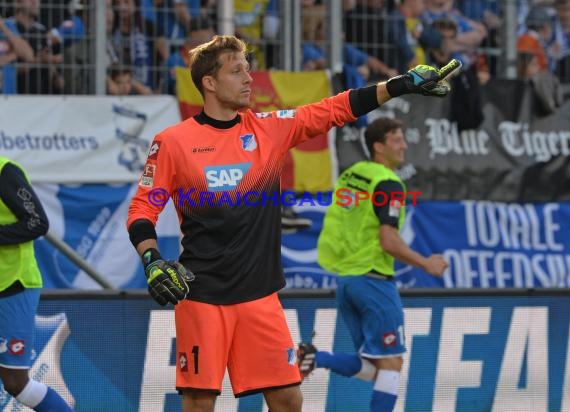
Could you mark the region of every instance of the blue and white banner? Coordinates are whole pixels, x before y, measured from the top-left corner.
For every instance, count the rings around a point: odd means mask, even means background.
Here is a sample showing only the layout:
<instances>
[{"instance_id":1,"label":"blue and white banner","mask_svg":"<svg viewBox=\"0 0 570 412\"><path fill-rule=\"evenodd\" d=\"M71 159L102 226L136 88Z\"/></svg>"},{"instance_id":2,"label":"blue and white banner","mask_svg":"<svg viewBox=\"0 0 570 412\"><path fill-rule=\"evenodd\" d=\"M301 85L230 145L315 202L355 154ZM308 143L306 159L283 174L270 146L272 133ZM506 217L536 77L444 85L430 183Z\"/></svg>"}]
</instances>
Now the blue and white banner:
<instances>
[{"instance_id":1,"label":"blue and white banner","mask_svg":"<svg viewBox=\"0 0 570 412\"><path fill-rule=\"evenodd\" d=\"M22 164L28 172L33 182L66 183L99 183L136 182L140 176L150 144L155 134L180 121L178 105L174 96L127 96L123 97L101 96L9 96L0 100L0 153L5 156Z\"/></svg>"},{"instance_id":2,"label":"blue and white banner","mask_svg":"<svg viewBox=\"0 0 570 412\"><path fill-rule=\"evenodd\" d=\"M570 348L569 344L570 302L567 296L495 296L491 297L455 296L451 291L444 295L420 297L403 295L406 319L405 333L408 350L401 375L396 411L475 412L499 411L540 412L570 411ZM80 297L41 300L38 313L36 356L30 375L59 391L80 412L163 412L181 411L181 400L175 389L175 331L173 310L160 308L153 300L119 296L114 298ZM333 298L281 298L294 343L311 339L319 350L354 353L354 348L342 319L338 316ZM312 412L368 412L373 383L341 377L324 369L317 369L301 386L304 396L304 410ZM215 408L217 412L268 412L261 395L234 399L227 375ZM0 411L12 412L22 410L12 398L0 390Z\"/></svg>"},{"instance_id":3,"label":"blue and white banner","mask_svg":"<svg viewBox=\"0 0 570 412\"><path fill-rule=\"evenodd\" d=\"M400 289L421 287L470 288L499 288L570 287L570 203L532 203L525 204L478 201L449 202L419 201L416 206L408 205L407 218L401 234L405 242L425 256L435 253L443 254L450 266L442 278L435 278L414 267L397 263L397 281ZM34 186L46 209L50 222L50 232L63 240L117 288L145 288L146 284L139 258L129 240L126 225L128 207L137 184L110 184L69 185L40 184ZM322 269L317 262L317 242L326 208L316 201L300 203L299 198L294 208L301 216L313 220L311 228L292 234L284 234L282 238L282 260L288 288L324 289L335 288L337 276ZM36 243L37 260L43 273L45 288L101 288L43 238ZM159 218L157 228L160 252L168 258L176 258L180 251L180 232L178 218L170 202Z\"/></svg>"},{"instance_id":4,"label":"blue and white banner","mask_svg":"<svg viewBox=\"0 0 570 412\"><path fill-rule=\"evenodd\" d=\"M286 279L286 289L298 288L309 289L336 288L336 283L337 275L326 271L317 262L317 242L322 226L323 218L326 211L326 206L318 205L317 203L300 205L298 201L294 209L301 217L310 219L312 223L310 228L291 234L284 234L282 237L282 245L281 247L283 268Z\"/></svg>"},{"instance_id":5,"label":"blue and white banner","mask_svg":"<svg viewBox=\"0 0 570 412\"><path fill-rule=\"evenodd\" d=\"M50 233L64 241L116 288L146 288L146 281L140 260L129 239L126 224L128 207L137 187L135 183L113 185L103 184L70 185L42 184L33 186L44 206L50 222ZM99 285L73 263L50 243L42 238L35 243L36 257L43 276L45 288L100 289ZM180 247L180 230L175 210L170 201L161 215L156 226L159 247L163 256L173 259L178 258Z\"/></svg>"},{"instance_id":6,"label":"blue and white banner","mask_svg":"<svg viewBox=\"0 0 570 412\"><path fill-rule=\"evenodd\" d=\"M414 249L424 253L442 253L450 266L443 276L443 285L448 288L570 288L570 203L506 203L483 201L463 201L459 202L421 202L414 209L411 221L411 244ZM422 274L422 284L437 286L441 281ZM418 270L410 274L419 280Z\"/></svg>"},{"instance_id":7,"label":"blue and white banner","mask_svg":"<svg viewBox=\"0 0 570 412\"><path fill-rule=\"evenodd\" d=\"M528 203L524 204L481 201L446 202L436 201L419 201L416 206L408 205L406 222L401 232L402 238L415 250L426 256L436 253L443 254L449 266L442 278L436 278L413 266L397 263L396 268L397 281L400 288L425 287L470 288L523 288L546 287L559 288L570 287L570 203ZM313 220L313 226L307 230L283 236L282 255L288 288L321 288L334 287L336 276L323 270L317 263L317 242L326 208L315 203L294 207L303 216Z\"/></svg>"}]
</instances>

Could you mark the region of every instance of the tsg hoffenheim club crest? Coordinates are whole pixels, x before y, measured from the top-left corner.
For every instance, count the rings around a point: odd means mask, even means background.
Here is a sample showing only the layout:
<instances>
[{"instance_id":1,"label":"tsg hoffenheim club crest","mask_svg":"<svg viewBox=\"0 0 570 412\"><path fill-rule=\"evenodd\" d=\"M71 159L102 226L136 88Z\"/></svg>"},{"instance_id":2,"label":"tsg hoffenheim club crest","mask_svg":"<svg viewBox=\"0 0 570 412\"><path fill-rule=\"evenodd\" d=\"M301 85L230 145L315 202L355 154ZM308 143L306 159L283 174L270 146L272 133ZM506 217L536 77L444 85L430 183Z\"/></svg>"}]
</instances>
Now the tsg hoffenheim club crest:
<instances>
[{"instance_id":1,"label":"tsg hoffenheim club crest","mask_svg":"<svg viewBox=\"0 0 570 412\"><path fill-rule=\"evenodd\" d=\"M242 145L243 150L248 151L253 151L257 148L257 144L254 133L250 133L240 136L240 138Z\"/></svg>"}]
</instances>

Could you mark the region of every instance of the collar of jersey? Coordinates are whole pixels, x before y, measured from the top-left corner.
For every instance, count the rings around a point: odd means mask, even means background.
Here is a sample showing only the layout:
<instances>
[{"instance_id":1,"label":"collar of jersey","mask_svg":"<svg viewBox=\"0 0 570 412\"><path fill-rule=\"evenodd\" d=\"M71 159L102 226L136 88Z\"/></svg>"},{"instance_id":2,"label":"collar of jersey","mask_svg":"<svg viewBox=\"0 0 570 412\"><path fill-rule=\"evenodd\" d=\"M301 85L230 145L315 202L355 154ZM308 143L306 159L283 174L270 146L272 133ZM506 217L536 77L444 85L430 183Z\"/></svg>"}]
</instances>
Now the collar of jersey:
<instances>
[{"instance_id":1,"label":"collar of jersey","mask_svg":"<svg viewBox=\"0 0 570 412\"><path fill-rule=\"evenodd\" d=\"M216 128L221 129L228 129L241 122L241 118L238 113L235 118L227 121L218 120L210 117L202 111L197 115L193 117L198 123L203 125L207 124Z\"/></svg>"}]
</instances>

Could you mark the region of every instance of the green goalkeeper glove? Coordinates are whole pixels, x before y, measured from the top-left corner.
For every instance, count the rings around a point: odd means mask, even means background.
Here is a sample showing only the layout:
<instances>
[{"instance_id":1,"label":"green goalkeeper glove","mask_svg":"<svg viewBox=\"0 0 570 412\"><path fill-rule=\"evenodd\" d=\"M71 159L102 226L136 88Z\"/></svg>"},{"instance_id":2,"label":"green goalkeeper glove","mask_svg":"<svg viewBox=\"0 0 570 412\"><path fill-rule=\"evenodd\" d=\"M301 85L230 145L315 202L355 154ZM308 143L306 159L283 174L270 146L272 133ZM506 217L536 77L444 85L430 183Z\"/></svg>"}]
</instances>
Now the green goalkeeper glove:
<instances>
[{"instance_id":1,"label":"green goalkeeper glove","mask_svg":"<svg viewBox=\"0 0 570 412\"><path fill-rule=\"evenodd\" d=\"M153 299L164 307L169 302L175 305L185 298L189 291L189 283L195 279L195 275L178 262L172 260L164 261L156 249L151 248L143 253L142 258L149 292Z\"/></svg>"},{"instance_id":2,"label":"green goalkeeper glove","mask_svg":"<svg viewBox=\"0 0 570 412\"><path fill-rule=\"evenodd\" d=\"M393 97L412 93L430 96L445 97L451 90L449 80L460 72L462 65L460 61L453 58L450 62L439 70L429 65L419 65L402 75L389 79L386 85L388 93Z\"/></svg>"}]
</instances>

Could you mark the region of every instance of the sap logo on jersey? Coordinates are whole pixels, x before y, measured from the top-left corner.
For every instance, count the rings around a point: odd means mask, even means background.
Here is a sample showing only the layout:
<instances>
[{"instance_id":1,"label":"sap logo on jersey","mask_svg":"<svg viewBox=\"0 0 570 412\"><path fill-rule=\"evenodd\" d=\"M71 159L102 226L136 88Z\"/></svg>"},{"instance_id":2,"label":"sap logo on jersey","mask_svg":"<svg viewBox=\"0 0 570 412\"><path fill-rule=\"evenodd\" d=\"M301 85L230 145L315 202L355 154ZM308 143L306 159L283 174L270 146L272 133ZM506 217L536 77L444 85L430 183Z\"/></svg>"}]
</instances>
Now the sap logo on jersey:
<instances>
[{"instance_id":1,"label":"sap logo on jersey","mask_svg":"<svg viewBox=\"0 0 570 412\"><path fill-rule=\"evenodd\" d=\"M208 189L212 191L222 191L235 189L241 181L251 166L251 161L246 163L235 164L216 166L208 166L204 168L208 185Z\"/></svg>"}]
</instances>

